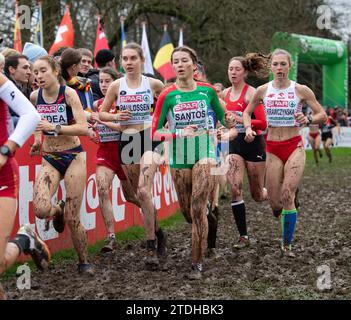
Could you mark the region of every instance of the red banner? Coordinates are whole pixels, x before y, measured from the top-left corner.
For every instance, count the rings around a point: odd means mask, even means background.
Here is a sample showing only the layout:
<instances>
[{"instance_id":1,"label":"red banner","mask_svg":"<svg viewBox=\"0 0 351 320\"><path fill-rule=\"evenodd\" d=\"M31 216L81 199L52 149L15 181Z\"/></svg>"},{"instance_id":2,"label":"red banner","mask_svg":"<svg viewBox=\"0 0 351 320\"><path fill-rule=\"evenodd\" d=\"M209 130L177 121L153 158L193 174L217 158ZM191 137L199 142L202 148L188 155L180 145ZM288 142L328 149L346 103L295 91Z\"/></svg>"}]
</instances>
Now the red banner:
<instances>
[{"instance_id":1,"label":"red banner","mask_svg":"<svg viewBox=\"0 0 351 320\"><path fill-rule=\"evenodd\" d=\"M23 147L16 152L16 156L20 169L20 186L18 210L13 233L14 235L20 225L29 223L36 227L37 232L48 244L52 252L54 252L72 247L71 237L68 228L60 235L54 230L51 222L49 231L45 231L45 220L36 218L33 212L33 189L36 174L39 172L41 164L41 157L37 156L31 157L29 155L30 145L34 139L32 138ZM80 212L81 218L81 222L87 231L89 244L94 244L97 240L106 238L106 231L100 211L95 172L96 167L95 162L95 156L98 146L85 137L81 138L83 148L86 152L87 166L87 176L86 187ZM153 199L157 212L158 218L165 218L175 213L178 208L177 196L169 169L164 176L158 170L155 176L153 188ZM111 196L115 223L115 230L118 232L134 225L142 225L140 209L132 204L125 202L124 196L120 186L120 182L116 175L114 180L111 192ZM58 189L57 196L58 199L65 199L65 190L63 180L62 180ZM53 204L57 201L56 196L53 197Z\"/></svg>"}]
</instances>

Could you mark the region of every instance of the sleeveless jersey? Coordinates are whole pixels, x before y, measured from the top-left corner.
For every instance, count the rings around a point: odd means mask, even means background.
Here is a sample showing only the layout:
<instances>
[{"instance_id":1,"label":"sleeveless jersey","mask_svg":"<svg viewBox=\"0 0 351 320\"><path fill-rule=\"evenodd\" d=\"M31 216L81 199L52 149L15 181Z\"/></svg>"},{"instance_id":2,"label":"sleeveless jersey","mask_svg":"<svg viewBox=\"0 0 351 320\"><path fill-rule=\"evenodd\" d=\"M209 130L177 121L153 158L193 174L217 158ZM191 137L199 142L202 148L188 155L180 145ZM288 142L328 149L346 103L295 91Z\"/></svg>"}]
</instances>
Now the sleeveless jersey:
<instances>
[{"instance_id":1,"label":"sleeveless jersey","mask_svg":"<svg viewBox=\"0 0 351 320\"><path fill-rule=\"evenodd\" d=\"M297 127L301 126L295 121L295 113L302 111L302 105L301 100L296 94L296 82L290 81L291 82L289 87L283 90L277 89L273 87L273 81L269 82L266 94L263 100L267 116L268 122L268 126L273 127Z\"/></svg>"},{"instance_id":2,"label":"sleeveless jersey","mask_svg":"<svg viewBox=\"0 0 351 320\"><path fill-rule=\"evenodd\" d=\"M9 110L9 109L5 102L1 99L0 100L0 146L2 146L8 139L8 138L12 133L14 129L13 124Z\"/></svg>"},{"instance_id":3,"label":"sleeveless jersey","mask_svg":"<svg viewBox=\"0 0 351 320\"><path fill-rule=\"evenodd\" d=\"M235 112L238 116L242 117L244 111L247 106L246 102L245 101L245 96L249 86L246 84L243 89L239 97L236 101L231 101L230 98L231 89L229 89L225 97L225 101L227 110ZM245 133L245 129L243 124L238 122L235 126L235 127L238 133Z\"/></svg>"},{"instance_id":4,"label":"sleeveless jersey","mask_svg":"<svg viewBox=\"0 0 351 320\"><path fill-rule=\"evenodd\" d=\"M150 123L152 120L152 106L154 102L154 99L149 79L145 76L142 75L142 79L141 84L139 88L133 89L129 88L127 84L126 77L122 77L120 80L120 84L118 96L116 103L120 111L126 110L130 110L132 113L132 117L130 120L121 122L122 125L131 124L137 124Z\"/></svg>"},{"instance_id":5,"label":"sleeveless jersey","mask_svg":"<svg viewBox=\"0 0 351 320\"><path fill-rule=\"evenodd\" d=\"M113 130L102 124L98 123L96 125L96 129L98 133L100 143L115 141L119 141L120 139L120 132L116 131ZM114 104L108 113L114 114L118 113L117 112L117 109ZM98 102L98 110L100 113L100 108L102 104L103 100L104 99L100 99ZM117 122L116 122L114 123L119 123Z\"/></svg>"},{"instance_id":6,"label":"sleeveless jersey","mask_svg":"<svg viewBox=\"0 0 351 320\"><path fill-rule=\"evenodd\" d=\"M37 100L36 108L42 119L46 119L49 122L53 124L68 125L74 123L74 119L71 106L66 103L65 96L65 86L60 86L58 97L54 103L46 103L42 95L42 89L39 89ZM54 132L43 131L45 135L53 135Z\"/></svg>"}]
</instances>

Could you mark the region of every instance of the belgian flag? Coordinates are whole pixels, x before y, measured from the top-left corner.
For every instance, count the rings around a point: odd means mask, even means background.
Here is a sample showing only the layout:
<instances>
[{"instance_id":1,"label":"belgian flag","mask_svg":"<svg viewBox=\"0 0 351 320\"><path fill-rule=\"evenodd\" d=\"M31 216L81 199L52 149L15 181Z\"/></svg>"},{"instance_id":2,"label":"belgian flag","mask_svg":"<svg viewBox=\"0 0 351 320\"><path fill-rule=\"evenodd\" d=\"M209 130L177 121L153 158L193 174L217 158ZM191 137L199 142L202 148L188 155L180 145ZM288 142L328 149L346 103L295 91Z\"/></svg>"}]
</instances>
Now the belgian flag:
<instances>
[{"instance_id":1,"label":"belgian flag","mask_svg":"<svg viewBox=\"0 0 351 320\"><path fill-rule=\"evenodd\" d=\"M172 43L169 35L167 31L167 27L165 25L164 30L164 32L160 45L159 49L155 57L153 65L154 67L158 72L164 79L164 80L168 80L176 77L176 76L171 63L171 55L174 49L174 47Z\"/></svg>"}]
</instances>

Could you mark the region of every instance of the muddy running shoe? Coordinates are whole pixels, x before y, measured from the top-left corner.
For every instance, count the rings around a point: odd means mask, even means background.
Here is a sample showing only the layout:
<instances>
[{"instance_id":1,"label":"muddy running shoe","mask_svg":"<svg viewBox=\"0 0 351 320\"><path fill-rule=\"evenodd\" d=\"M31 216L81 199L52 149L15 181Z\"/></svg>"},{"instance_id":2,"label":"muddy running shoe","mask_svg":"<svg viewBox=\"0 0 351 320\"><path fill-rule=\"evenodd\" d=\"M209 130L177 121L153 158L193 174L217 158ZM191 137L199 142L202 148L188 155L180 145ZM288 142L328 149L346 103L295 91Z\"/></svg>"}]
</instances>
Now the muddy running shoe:
<instances>
[{"instance_id":1,"label":"muddy running shoe","mask_svg":"<svg viewBox=\"0 0 351 320\"><path fill-rule=\"evenodd\" d=\"M25 250L24 253L31 255L32 258L38 269L43 271L43 270L47 269L50 263L51 258L51 254L47 246L44 241L39 238L39 237L29 224L25 224L18 230L17 234L25 235L29 238L30 242L29 249Z\"/></svg>"},{"instance_id":2,"label":"muddy running shoe","mask_svg":"<svg viewBox=\"0 0 351 320\"><path fill-rule=\"evenodd\" d=\"M282 245L281 248L281 255L282 257L286 256L290 258L294 258L295 256L294 252L292 250L292 246L290 245Z\"/></svg>"},{"instance_id":3,"label":"muddy running shoe","mask_svg":"<svg viewBox=\"0 0 351 320\"><path fill-rule=\"evenodd\" d=\"M78 272L84 275L94 276L94 268L92 264L88 263L82 263L78 264Z\"/></svg>"},{"instance_id":4,"label":"muddy running shoe","mask_svg":"<svg viewBox=\"0 0 351 320\"><path fill-rule=\"evenodd\" d=\"M54 216L53 219L53 226L55 230L59 233L61 233L63 232L65 227L64 214L65 201L61 200L56 204L61 207L61 213Z\"/></svg>"},{"instance_id":5,"label":"muddy running shoe","mask_svg":"<svg viewBox=\"0 0 351 320\"><path fill-rule=\"evenodd\" d=\"M167 240L168 236L167 233L166 233L162 231L160 235L157 238L157 253L158 257L163 258L165 258L167 254Z\"/></svg>"},{"instance_id":6,"label":"muddy running shoe","mask_svg":"<svg viewBox=\"0 0 351 320\"><path fill-rule=\"evenodd\" d=\"M148 269L154 269L158 267L159 265L159 260L157 255L157 251L155 250L148 250L146 256L144 260L145 264Z\"/></svg>"},{"instance_id":7,"label":"muddy running shoe","mask_svg":"<svg viewBox=\"0 0 351 320\"><path fill-rule=\"evenodd\" d=\"M216 260L221 258L221 257L217 251L217 249L215 248L207 248L205 255L207 257L205 258L212 259Z\"/></svg>"},{"instance_id":8,"label":"muddy running shoe","mask_svg":"<svg viewBox=\"0 0 351 320\"><path fill-rule=\"evenodd\" d=\"M191 269L190 273L188 274L188 278L191 280L200 280L202 277L202 269L203 271L202 264L200 263L193 263Z\"/></svg>"},{"instance_id":9,"label":"muddy running shoe","mask_svg":"<svg viewBox=\"0 0 351 320\"><path fill-rule=\"evenodd\" d=\"M101 248L100 252L103 253L111 252L115 250L116 246L116 238L113 236L109 236L105 241L105 245Z\"/></svg>"},{"instance_id":10,"label":"muddy running shoe","mask_svg":"<svg viewBox=\"0 0 351 320\"><path fill-rule=\"evenodd\" d=\"M250 246L250 241L248 237L249 236L241 236L238 241L233 247L236 249L242 249L247 247Z\"/></svg>"},{"instance_id":11,"label":"muddy running shoe","mask_svg":"<svg viewBox=\"0 0 351 320\"><path fill-rule=\"evenodd\" d=\"M298 197L299 192L299 188L297 188L295 193L295 197L294 202L296 210L297 209L300 207L300 203Z\"/></svg>"}]
</instances>

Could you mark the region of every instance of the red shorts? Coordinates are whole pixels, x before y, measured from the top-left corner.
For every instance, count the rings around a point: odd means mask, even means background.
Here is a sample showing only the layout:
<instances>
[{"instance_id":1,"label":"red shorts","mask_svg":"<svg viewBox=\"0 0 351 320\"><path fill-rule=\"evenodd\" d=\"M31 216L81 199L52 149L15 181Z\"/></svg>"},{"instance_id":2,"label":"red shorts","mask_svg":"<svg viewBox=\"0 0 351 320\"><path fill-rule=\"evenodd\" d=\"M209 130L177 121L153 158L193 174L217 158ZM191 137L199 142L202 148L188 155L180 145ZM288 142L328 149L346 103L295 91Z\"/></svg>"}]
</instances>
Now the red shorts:
<instances>
[{"instance_id":1,"label":"red shorts","mask_svg":"<svg viewBox=\"0 0 351 320\"><path fill-rule=\"evenodd\" d=\"M299 135L290 139L282 141L273 141L267 140L266 143L266 149L267 153L269 153L273 154L279 158L285 164L288 159L293 152L298 148L303 147L303 143L302 139L300 135Z\"/></svg>"},{"instance_id":2,"label":"red shorts","mask_svg":"<svg viewBox=\"0 0 351 320\"><path fill-rule=\"evenodd\" d=\"M122 167L121 164L119 156L119 142L117 141L111 141L113 142L108 142L100 143L99 146L96 156L96 164L102 166L104 166L110 169L115 172L120 180L126 180L126 177Z\"/></svg>"},{"instance_id":3,"label":"red shorts","mask_svg":"<svg viewBox=\"0 0 351 320\"><path fill-rule=\"evenodd\" d=\"M16 159L12 157L7 160L7 161L4 166L0 169L0 197L6 197L13 198L17 199L18 195L19 185L19 168Z\"/></svg>"},{"instance_id":4,"label":"red shorts","mask_svg":"<svg viewBox=\"0 0 351 320\"><path fill-rule=\"evenodd\" d=\"M313 132L309 132L309 136L314 139L320 134L319 132L315 132L315 133Z\"/></svg>"}]
</instances>

